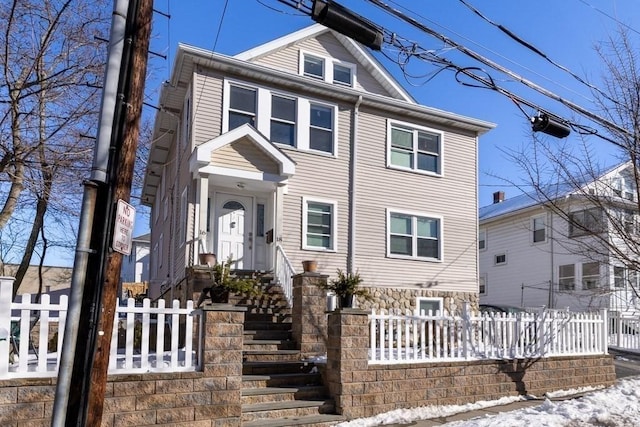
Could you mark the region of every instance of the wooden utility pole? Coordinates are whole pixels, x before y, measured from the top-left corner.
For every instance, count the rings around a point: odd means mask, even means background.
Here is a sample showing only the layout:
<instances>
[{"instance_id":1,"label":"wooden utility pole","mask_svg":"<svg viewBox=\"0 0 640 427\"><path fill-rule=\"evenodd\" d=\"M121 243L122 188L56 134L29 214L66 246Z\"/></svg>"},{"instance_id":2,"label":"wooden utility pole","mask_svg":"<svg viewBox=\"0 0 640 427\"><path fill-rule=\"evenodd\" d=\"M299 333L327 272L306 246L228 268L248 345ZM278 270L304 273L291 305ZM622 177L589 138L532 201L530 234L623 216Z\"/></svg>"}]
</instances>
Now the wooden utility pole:
<instances>
[{"instance_id":1,"label":"wooden utility pole","mask_svg":"<svg viewBox=\"0 0 640 427\"><path fill-rule=\"evenodd\" d=\"M112 203L110 208L115 210L118 200L129 201L140 128L147 64L153 9L153 0L137 0L133 49L129 72L129 94L126 105L124 133L117 165L113 165L116 171ZM103 285L101 309L99 314L98 331L95 348L87 407L87 426L100 426L103 412L111 341L116 306L117 292L122 262L122 254L110 250L105 269L105 280Z\"/></svg>"}]
</instances>

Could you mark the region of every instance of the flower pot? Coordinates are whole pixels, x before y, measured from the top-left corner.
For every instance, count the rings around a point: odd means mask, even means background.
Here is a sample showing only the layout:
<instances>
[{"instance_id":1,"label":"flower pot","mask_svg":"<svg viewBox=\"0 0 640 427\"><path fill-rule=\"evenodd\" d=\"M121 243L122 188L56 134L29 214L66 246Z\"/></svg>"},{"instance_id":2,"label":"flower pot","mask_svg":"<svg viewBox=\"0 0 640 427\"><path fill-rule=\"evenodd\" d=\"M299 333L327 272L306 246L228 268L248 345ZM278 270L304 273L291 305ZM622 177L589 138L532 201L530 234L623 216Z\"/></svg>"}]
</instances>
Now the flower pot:
<instances>
[{"instance_id":1,"label":"flower pot","mask_svg":"<svg viewBox=\"0 0 640 427\"><path fill-rule=\"evenodd\" d=\"M217 259L216 254L210 253L202 253L200 254L199 255L199 264L202 265L207 265L211 267L217 264Z\"/></svg>"},{"instance_id":2,"label":"flower pot","mask_svg":"<svg viewBox=\"0 0 640 427\"><path fill-rule=\"evenodd\" d=\"M304 272L316 272L317 270L317 261L313 260L305 260L307 261L302 261L303 269Z\"/></svg>"},{"instance_id":3,"label":"flower pot","mask_svg":"<svg viewBox=\"0 0 640 427\"><path fill-rule=\"evenodd\" d=\"M353 297L355 297L351 294L346 294L348 295L341 295L339 296L339 300L340 308L352 308L353 306Z\"/></svg>"}]
</instances>

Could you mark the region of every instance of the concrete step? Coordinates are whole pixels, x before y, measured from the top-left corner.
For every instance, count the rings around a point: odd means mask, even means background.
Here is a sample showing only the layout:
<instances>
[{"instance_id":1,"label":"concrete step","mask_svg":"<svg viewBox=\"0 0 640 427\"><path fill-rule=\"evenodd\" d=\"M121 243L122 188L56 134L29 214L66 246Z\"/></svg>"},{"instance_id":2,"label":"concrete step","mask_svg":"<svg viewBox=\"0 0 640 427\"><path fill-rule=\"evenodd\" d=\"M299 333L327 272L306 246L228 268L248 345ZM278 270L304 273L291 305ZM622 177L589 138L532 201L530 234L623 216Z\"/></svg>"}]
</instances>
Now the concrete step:
<instances>
[{"instance_id":1,"label":"concrete step","mask_svg":"<svg viewBox=\"0 0 640 427\"><path fill-rule=\"evenodd\" d=\"M296 350L296 342L289 340L267 340L263 339L259 340L246 339L245 336L243 343L243 351L252 352L256 352L260 351L267 352L272 352L280 350Z\"/></svg>"},{"instance_id":2,"label":"concrete step","mask_svg":"<svg viewBox=\"0 0 640 427\"><path fill-rule=\"evenodd\" d=\"M296 361L300 360L300 350L243 350L243 361L246 362L269 361L279 362Z\"/></svg>"},{"instance_id":3,"label":"concrete step","mask_svg":"<svg viewBox=\"0 0 640 427\"><path fill-rule=\"evenodd\" d=\"M278 419L261 419L244 423L243 422L243 427L312 427L329 427L347 419L341 415L327 414L317 414L317 415L286 417Z\"/></svg>"},{"instance_id":4,"label":"concrete step","mask_svg":"<svg viewBox=\"0 0 640 427\"><path fill-rule=\"evenodd\" d=\"M259 320L251 321L245 320L244 325L244 330L270 330L291 331L292 326L291 322L291 318L287 318L288 321L280 322L267 322Z\"/></svg>"},{"instance_id":5,"label":"concrete step","mask_svg":"<svg viewBox=\"0 0 640 427\"><path fill-rule=\"evenodd\" d=\"M242 393L242 404L248 404L301 400L318 400L327 398L326 388L322 385L310 385L306 386L267 387L247 388L243 388Z\"/></svg>"},{"instance_id":6,"label":"concrete step","mask_svg":"<svg viewBox=\"0 0 640 427\"><path fill-rule=\"evenodd\" d=\"M281 323L291 323L291 313L254 313L246 312L245 315L245 326L247 322L255 322L272 323L276 324Z\"/></svg>"},{"instance_id":7,"label":"concrete step","mask_svg":"<svg viewBox=\"0 0 640 427\"><path fill-rule=\"evenodd\" d=\"M303 400L248 404L242 404L242 423L258 420L273 419L279 419L287 417L297 417L321 414L325 414L334 412L335 405L332 400Z\"/></svg>"},{"instance_id":8,"label":"concrete step","mask_svg":"<svg viewBox=\"0 0 640 427\"><path fill-rule=\"evenodd\" d=\"M248 375L293 374L298 374L302 373L304 374L317 372L317 369L314 363L310 362L301 361L296 361L278 362L270 361L261 361L243 362L243 375Z\"/></svg>"},{"instance_id":9,"label":"concrete step","mask_svg":"<svg viewBox=\"0 0 640 427\"><path fill-rule=\"evenodd\" d=\"M243 374L242 379L242 385L243 389L251 389L277 387L293 387L316 386L321 385L321 376L317 373L303 373L298 373L262 374L264 375L252 374Z\"/></svg>"},{"instance_id":10,"label":"concrete step","mask_svg":"<svg viewBox=\"0 0 640 427\"><path fill-rule=\"evenodd\" d=\"M291 332L288 328L283 330L271 329L264 329L244 330L243 335L245 342L248 340L291 340Z\"/></svg>"}]
</instances>

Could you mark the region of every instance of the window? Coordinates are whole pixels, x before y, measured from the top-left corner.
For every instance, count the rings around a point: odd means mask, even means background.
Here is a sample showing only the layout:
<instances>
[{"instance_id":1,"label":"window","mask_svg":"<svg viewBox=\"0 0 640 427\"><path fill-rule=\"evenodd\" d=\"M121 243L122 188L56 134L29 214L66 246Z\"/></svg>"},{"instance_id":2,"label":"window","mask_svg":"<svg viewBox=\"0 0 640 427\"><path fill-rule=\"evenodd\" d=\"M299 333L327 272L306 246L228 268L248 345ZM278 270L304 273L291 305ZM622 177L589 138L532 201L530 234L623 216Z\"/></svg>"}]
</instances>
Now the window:
<instances>
[{"instance_id":1,"label":"window","mask_svg":"<svg viewBox=\"0 0 640 427\"><path fill-rule=\"evenodd\" d=\"M441 219L436 217L421 216L410 214L388 211L388 228L389 232L388 241L388 252L390 256L405 257L430 260L441 260Z\"/></svg>"},{"instance_id":2,"label":"window","mask_svg":"<svg viewBox=\"0 0 640 427\"><path fill-rule=\"evenodd\" d=\"M335 242L336 238L335 234L336 226L336 203L331 201L314 200L303 198L303 249L326 250L336 250L336 246Z\"/></svg>"},{"instance_id":3,"label":"window","mask_svg":"<svg viewBox=\"0 0 640 427\"><path fill-rule=\"evenodd\" d=\"M506 264L507 260L506 253L501 253L503 254L499 254L495 255L494 260L495 265L501 265Z\"/></svg>"},{"instance_id":4,"label":"window","mask_svg":"<svg viewBox=\"0 0 640 427\"><path fill-rule=\"evenodd\" d=\"M594 289L600 286L600 282L599 263L597 262L582 263L582 285L583 289Z\"/></svg>"},{"instance_id":5,"label":"window","mask_svg":"<svg viewBox=\"0 0 640 427\"><path fill-rule=\"evenodd\" d=\"M418 314L423 314L428 315L430 311L432 315L443 311L443 298L434 297L430 298L426 297L417 297L416 306Z\"/></svg>"},{"instance_id":6,"label":"window","mask_svg":"<svg viewBox=\"0 0 640 427\"><path fill-rule=\"evenodd\" d=\"M229 96L228 129L231 130L247 123L255 127L256 123L255 119L256 115L256 108L257 94L255 89L232 85L231 87L230 85Z\"/></svg>"},{"instance_id":7,"label":"window","mask_svg":"<svg viewBox=\"0 0 640 427\"><path fill-rule=\"evenodd\" d=\"M271 100L271 141L292 146L296 146L296 100L291 98L284 97L276 95L272 95Z\"/></svg>"},{"instance_id":8,"label":"window","mask_svg":"<svg viewBox=\"0 0 640 427\"><path fill-rule=\"evenodd\" d=\"M482 295L487 295L487 278L486 274L484 275L480 275L479 280L479 294Z\"/></svg>"},{"instance_id":9,"label":"window","mask_svg":"<svg viewBox=\"0 0 640 427\"><path fill-rule=\"evenodd\" d=\"M622 212L622 216L624 231L629 234L637 234L636 222L635 213L631 210L625 210Z\"/></svg>"},{"instance_id":10,"label":"window","mask_svg":"<svg viewBox=\"0 0 640 427\"><path fill-rule=\"evenodd\" d=\"M546 220L545 216L539 216L532 219L531 223L532 227L532 235L533 243L538 243L546 241Z\"/></svg>"},{"instance_id":11,"label":"window","mask_svg":"<svg viewBox=\"0 0 640 427\"><path fill-rule=\"evenodd\" d=\"M335 83L342 84L350 86L352 85L352 68L347 66L342 65L334 62L333 67L333 82Z\"/></svg>"},{"instance_id":12,"label":"window","mask_svg":"<svg viewBox=\"0 0 640 427\"><path fill-rule=\"evenodd\" d=\"M441 175L441 140L442 134L438 132L424 129L416 129L406 125L393 123L389 125L389 131L388 135L389 145L389 166L426 172Z\"/></svg>"},{"instance_id":13,"label":"window","mask_svg":"<svg viewBox=\"0 0 640 427\"><path fill-rule=\"evenodd\" d=\"M569 215L569 236L574 237L588 234L601 232L603 228L603 211L599 208L592 208L590 209L574 212Z\"/></svg>"},{"instance_id":14,"label":"window","mask_svg":"<svg viewBox=\"0 0 640 427\"><path fill-rule=\"evenodd\" d=\"M618 266L614 266L614 287L617 288L624 288L625 286L625 270L627 270L623 267Z\"/></svg>"},{"instance_id":15,"label":"window","mask_svg":"<svg viewBox=\"0 0 640 427\"><path fill-rule=\"evenodd\" d=\"M324 59L310 55L304 54L303 57L303 75L323 79L324 79Z\"/></svg>"},{"instance_id":16,"label":"window","mask_svg":"<svg viewBox=\"0 0 640 427\"><path fill-rule=\"evenodd\" d=\"M309 148L313 150L328 152L333 152L333 110L331 107L310 103L310 125Z\"/></svg>"},{"instance_id":17,"label":"window","mask_svg":"<svg viewBox=\"0 0 640 427\"><path fill-rule=\"evenodd\" d=\"M256 236L259 237L264 237L265 233L265 205L261 203L258 203L256 207L257 207L256 230Z\"/></svg>"},{"instance_id":18,"label":"window","mask_svg":"<svg viewBox=\"0 0 640 427\"><path fill-rule=\"evenodd\" d=\"M569 264L567 265L563 265L559 266L559 291L568 290L575 290L575 268L574 264Z\"/></svg>"},{"instance_id":19,"label":"window","mask_svg":"<svg viewBox=\"0 0 640 427\"><path fill-rule=\"evenodd\" d=\"M487 247L487 234L486 230L480 230L478 234L478 250L482 251L486 249Z\"/></svg>"}]
</instances>

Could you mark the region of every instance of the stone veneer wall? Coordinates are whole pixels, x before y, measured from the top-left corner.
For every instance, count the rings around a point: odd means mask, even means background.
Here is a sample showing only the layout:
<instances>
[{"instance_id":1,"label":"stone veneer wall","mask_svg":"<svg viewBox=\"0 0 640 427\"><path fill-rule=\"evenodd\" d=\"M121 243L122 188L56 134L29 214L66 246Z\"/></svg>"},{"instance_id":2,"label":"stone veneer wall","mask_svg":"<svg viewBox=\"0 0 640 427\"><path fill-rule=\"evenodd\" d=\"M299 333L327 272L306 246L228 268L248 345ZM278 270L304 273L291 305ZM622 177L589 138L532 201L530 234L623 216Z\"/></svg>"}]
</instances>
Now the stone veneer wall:
<instances>
[{"instance_id":1,"label":"stone veneer wall","mask_svg":"<svg viewBox=\"0 0 640 427\"><path fill-rule=\"evenodd\" d=\"M461 362L383 365L369 365L368 360L368 313L360 310L344 309L329 314L328 324L327 383L339 413L349 418L366 417L396 409L433 405L465 404L481 400L493 400L504 396L531 395L542 396L545 392L589 386L609 386L615 382L615 372L612 357L608 355L507 360L490 360Z\"/></svg>"},{"instance_id":2,"label":"stone veneer wall","mask_svg":"<svg viewBox=\"0 0 640 427\"><path fill-rule=\"evenodd\" d=\"M445 313L454 315L461 313L463 303L468 302L473 307L478 307L479 301L479 294L472 292L461 292L443 291L428 289L404 288L369 288L373 297L373 301L358 300L358 307L369 312L372 308L377 310L382 309L388 310L390 309L399 310L403 312L407 310L415 310L417 297L438 297L443 298L443 309Z\"/></svg>"},{"instance_id":3,"label":"stone veneer wall","mask_svg":"<svg viewBox=\"0 0 640 427\"><path fill-rule=\"evenodd\" d=\"M117 427L151 425L197 427L241 426L242 349L243 337L244 309L225 304L204 307L204 344L201 350L202 372L122 375L110 375L107 382L102 427ZM40 379L0 380L0 425L4 427L50 427L55 388L56 378Z\"/></svg>"}]
</instances>

